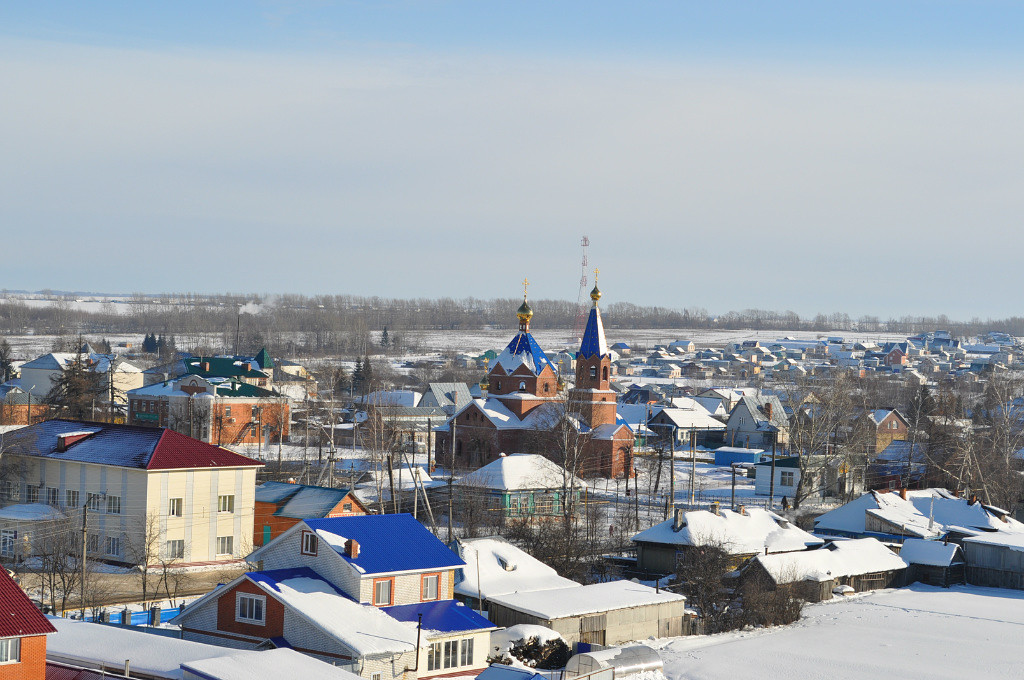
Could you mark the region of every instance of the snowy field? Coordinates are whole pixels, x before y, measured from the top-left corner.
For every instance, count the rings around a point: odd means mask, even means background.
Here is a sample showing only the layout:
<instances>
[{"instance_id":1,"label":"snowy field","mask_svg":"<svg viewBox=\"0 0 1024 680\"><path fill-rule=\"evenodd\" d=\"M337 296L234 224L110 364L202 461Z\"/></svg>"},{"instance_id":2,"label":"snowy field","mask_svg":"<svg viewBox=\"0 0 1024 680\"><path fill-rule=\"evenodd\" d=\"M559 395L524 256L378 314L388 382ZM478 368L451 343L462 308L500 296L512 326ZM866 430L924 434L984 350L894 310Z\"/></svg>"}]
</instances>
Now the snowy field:
<instances>
[{"instance_id":1,"label":"snowy field","mask_svg":"<svg viewBox=\"0 0 1024 680\"><path fill-rule=\"evenodd\" d=\"M735 680L739 678L793 678L803 680L860 680L866 678L927 678L931 680L983 677L987 680L1024 677L1020 664L1020 636L1024 629L1024 592L966 586L942 589L917 584L907 589L883 591L805 607L803 620L791 626L754 631L658 640L650 643L661 651L668 680Z\"/></svg>"}]
</instances>

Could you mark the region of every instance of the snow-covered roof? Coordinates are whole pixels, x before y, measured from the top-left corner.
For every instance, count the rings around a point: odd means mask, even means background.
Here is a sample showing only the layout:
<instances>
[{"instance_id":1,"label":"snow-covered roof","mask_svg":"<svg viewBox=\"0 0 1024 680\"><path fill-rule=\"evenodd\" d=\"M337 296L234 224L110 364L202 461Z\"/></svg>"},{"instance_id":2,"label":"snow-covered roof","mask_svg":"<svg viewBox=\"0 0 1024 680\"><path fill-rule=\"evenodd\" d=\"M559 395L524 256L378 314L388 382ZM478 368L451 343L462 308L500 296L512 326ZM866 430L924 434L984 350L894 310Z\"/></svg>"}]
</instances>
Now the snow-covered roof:
<instances>
[{"instance_id":1,"label":"snow-covered roof","mask_svg":"<svg viewBox=\"0 0 1024 680\"><path fill-rule=\"evenodd\" d=\"M586 482L540 454L518 453L501 457L459 479L458 485L497 490L557 489L565 486L586 487Z\"/></svg>"},{"instance_id":2,"label":"snow-covered roof","mask_svg":"<svg viewBox=\"0 0 1024 680\"><path fill-rule=\"evenodd\" d=\"M56 634L48 636L46 650L47 660L91 668L102 666L122 669L127 659L133 671L157 678L180 680L183 676L180 665L202 660L237 655L240 650L129 630L120 627L100 625L58 617L47 617L57 630Z\"/></svg>"},{"instance_id":3,"label":"snow-covered roof","mask_svg":"<svg viewBox=\"0 0 1024 680\"><path fill-rule=\"evenodd\" d=\"M900 552L900 556L905 563L922 565L947 567L956 562L963 562L963 554L958 544L931 540L915 539L911 538L903 542Z\"/></svg>"},{"instance_id":4,"label":"snow-covered roof","mask_svg":"<svg viewBox=\"0 0 1024 680\"><path fill-rule=\"evenodd\" d=\"M298 568L247 573L246 577L275 598L325 632L341 641L346 647L363 656L397 653L413 650L416 646L416 629L389 616L379 608L358 603L338 591L330 583L308 568Z\"/></svg>"},{"instance_id":5,"label":"snow-covered roof","mask_svg":"<svg viewBox=\"0 0 1024 680\"><path fill-rule=\"evenodd\" d=\"M22 504L10 505L0 509L0 520L19 521L33 521L54 520L66 517L60 510L50 505L38 503L31 504Z\"/></svg>"},{"instance_id":6,"label":"snow-covered roof","mask_svg":"<svg viewBox=\"0 0 1024 680\"><path fill-rule=\"evenodd\" d=\"M327 680L358 680L360 676L288 648L263 651L237 651L233 654L183 663L181 668L208 680L252 680L256 678L288 678L297 677Z\"/></svg>"},{"instance_id":7,"label":"snow-covered roof","mask_svg":"<svg viewBox=\"0 0 1024 680\"><path fill-rule=\"evenodd\" d=\"M495 597L517 592L549 590L580 586L569 579L559 576L555 570L500 537L461 539L456 545L456 550L466 564L456 577L455 593L472 598L482 597L488 601Z\"/></svg>"},{"instance_id":8,"label":"snow-covered roof","mask_svg":"<svg viewBox=\"0 0 1024 680\"><path fill-rule=\"evenodd\" d=\"M632 581L621 580L549 590L512 593L491 598L492 602L542 619L549 620L648 605L685 601L684 596L655 589Z\"/></svg>"},{"instance_id":9,"label":"snow-covered roof","mask_svg":"<svg viewBox=\"0 0 1024 680\"><path fill-rule=\"evenodd\" d=\"M726 426L719 420L712 417L703 407L698 409L670 408L662 409L658 415L662 416L667 419L678 428L685 429L724 430Z\"/></svg>"},{"instance_id":10,"label":"snow-covered roof","mask_svg":"<svg viewBox=\"0 0 1024 680\"><path fill-rule=\"evenodd\" d=\"M974 536L964 537L963 543L971 543L1003 546L1018 551L1024 552L1024 534L1020 533L998 532L984 532Z\"/></svg>"},{"instance_id":11,"label":"snow-covered roof","mask_svg":"<svg viewBox=\"0 0 1024 680\"><path fill-rule=\"evenodd\" d=\"M637 542L681 546L716 544L731 554L738 555L753 553L795 551L822 544L823 540L814 536L775 514L759 508L747 508L744 515L730 510L721 510L718 515L710 511L702 510L690 511L682 513L683 520L678 531L673 530L674 520L667 520L633 536L632 541Z\"/></svg>"},{"instance_id":12,"label":"snow-covered roof","mask_svg":"<svg viewBox=\"0 0 1024 680\"><path fill-rule=\"evenodd\" d=\"M995 509L976 502L972 504L966 499L956 497L945 489L933 488L907 491L907 500L903 500L898 491L884 492L872 491L838 508L822 515L815 520L815 530L839 532L846 534L862 534L866 532L865 518L870 514L894 526L900 527L904 533L924 538L941 536L952 527L965 527L969 529L1016 533L1024 533L1024 524L1010 517L1001 519Z\"/></svg>"},{"instance_id":13,"label":"snow-covered roof","mask_svg":"<svg viewBox=\"0 0 1024 680\"><path fill-rule=\"evenodd\" d=\"M806 580L821 581L854 575L903 569L907 566L903 559L873 537L838 541L823 548L807 551L760 555L754 557L778 584Z\"/></svg>"}]
</instances>

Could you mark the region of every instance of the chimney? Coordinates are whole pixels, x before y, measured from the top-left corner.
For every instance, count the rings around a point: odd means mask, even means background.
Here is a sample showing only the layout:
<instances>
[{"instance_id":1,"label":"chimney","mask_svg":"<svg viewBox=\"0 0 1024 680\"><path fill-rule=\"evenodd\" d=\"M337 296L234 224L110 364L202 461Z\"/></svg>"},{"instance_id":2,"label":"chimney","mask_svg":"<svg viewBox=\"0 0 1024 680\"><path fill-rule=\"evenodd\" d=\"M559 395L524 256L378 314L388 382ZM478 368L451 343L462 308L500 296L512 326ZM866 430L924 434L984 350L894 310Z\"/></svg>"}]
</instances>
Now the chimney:
<instances>
[{"instance_id":1,"label":"chimney","mask_svg":"<svg viewBox=\"0 0 1024 680\"><path fill-rule=\"evenodd\" d=\"M978 502L977 501L977 495L972 493L969 499L968 504L969 505L973 505Z\"/></svg>"},{"instance_id":2,"label":"chimney","mask_svg":"<svg viewBox=\"0 0 1024 680\"><path fill-rule=\"evenodd\" d=\"M738 506L738 514L745 516L747 515L746 508L746 506L742 504Z\"/></svg>"},{"instance_id":3,"label":"chimney","mask_svg":"<svg viewBox=\"0 0 1024 680\"><path fill-rule=\"evenodd\" d=\"M201 368L204 372L208 372L210 370L210 366L209 362L202 362L201 364Z\"/></svg>"},{"instance_id":4,"label":"chimney","mask_svg":"<svg viewBox=\"0 0 1024 680\"><path fill-rule=\"evenodd\" d=\"M764 407L764 411L767 419L770 421L772 420L772 402L767 402Z\"/></svg>"},{"instance_id":5,"label":"chimney","mask_svg":"<svg viewBox=\"0 0 1024 680\"><path fill-rule=\"evenodd\" d=\"M682 508L676 507L674 510L674 517L672 529L676 532L680 531L685 525L684 512Z\"/></svg>"},{"instance_id":6,"label":"chimney","mask_svg":"<svg viewBox=\"0 0 1024 680\"><path fill-rule=\"evenodd\" d=\"M710 508L711 512L717 516L720 516L720 503L716 501L716 502L711 503Z\"/></svg>"},{"instance_id":7,"label":"chimney","mask_svg":"<svg viewBox=\"0 0 1024 680\"><path fill-rule=\"evenodd\" d=\"M961 493L961 490L959 489L955 489L953 492L953 494L955 498L959 498Z\"/></svg>"},{"instance_id":8,"label":"chimney","mask_svg":"<svg viewBox=\"0 0 1024 680\"><path fill-rule=\"evenodd\" d=\"M907 488L905 487L901 487L899 493L902 500L906 501L907 499Z\"/></svg>"},{"instance_id":9,"label":"chimney","mask_svg":"<svg viewBox=\"0 0 1024 680\"><path fill-rule=\"evenodd\" d=\"M358 542L354 539L348 539L345 543L345 554L353 559L358 559L360 551L360 547Z\"/></svg>"}]
</instances>

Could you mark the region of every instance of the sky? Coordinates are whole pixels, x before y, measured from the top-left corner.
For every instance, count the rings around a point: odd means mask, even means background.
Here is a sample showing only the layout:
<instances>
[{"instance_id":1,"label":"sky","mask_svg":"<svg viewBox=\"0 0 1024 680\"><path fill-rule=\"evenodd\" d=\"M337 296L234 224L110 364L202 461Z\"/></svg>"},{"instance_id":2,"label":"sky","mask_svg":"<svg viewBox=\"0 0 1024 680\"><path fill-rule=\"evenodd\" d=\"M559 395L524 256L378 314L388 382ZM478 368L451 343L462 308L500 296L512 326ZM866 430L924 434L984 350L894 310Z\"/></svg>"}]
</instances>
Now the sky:
<instances>
[{"instance_id":1,"label":"sky","mask_svg":"<svg viewBox=\"0 0 1024 680\"><path fill-rule=\"evenodd\" d=\"M1024 286L1024 230L1024 4L997 1L721 2L380 1L180 2L0 3L0 212L5 258L0 287L108 292L234 292L379 295L386 297L512 297L528 276L532 298L576 299L580 283L581 235L590 237L589 267L599 267L603 300L723 312L753 308L890 317L946 314L955 320L1019 315L1013 292Z\"/></svg>"}]
</instances>

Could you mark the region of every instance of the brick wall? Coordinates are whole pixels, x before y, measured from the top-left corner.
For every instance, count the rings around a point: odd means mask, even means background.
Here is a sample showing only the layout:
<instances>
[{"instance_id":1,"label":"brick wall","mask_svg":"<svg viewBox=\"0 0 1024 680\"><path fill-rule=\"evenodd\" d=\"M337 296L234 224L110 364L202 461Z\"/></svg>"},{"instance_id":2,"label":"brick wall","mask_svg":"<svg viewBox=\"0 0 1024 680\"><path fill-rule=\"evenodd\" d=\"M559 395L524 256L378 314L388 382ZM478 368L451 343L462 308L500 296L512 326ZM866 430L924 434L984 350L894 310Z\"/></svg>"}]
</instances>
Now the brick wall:
<instances>
[{"instance_id":1,"label":"brick wall","mask_svg":"<svg viewBox=\"0 0 1024 680\"><path fill-rule=\"evenodd\" d=\"M46 635L21 638L21 659L20 663L0 665L0 680L45 680Z\"/></svg>"},{"instance_id":2,"label":"brick wall","mask_svg":"<svg viewBox=\"0 0 1024 680\"><path fill-rule=\"evenodd\" d=\"M282 636L284 627L284 608L282 604L267 595L265 591L249 581L244 581L220 596L217 601L217 630L224 632L248 636L268 638ZM248 593L264 596L266 600L265 625L245 623L236 621L236 593Z\"/></svg>"}]
</instances>

